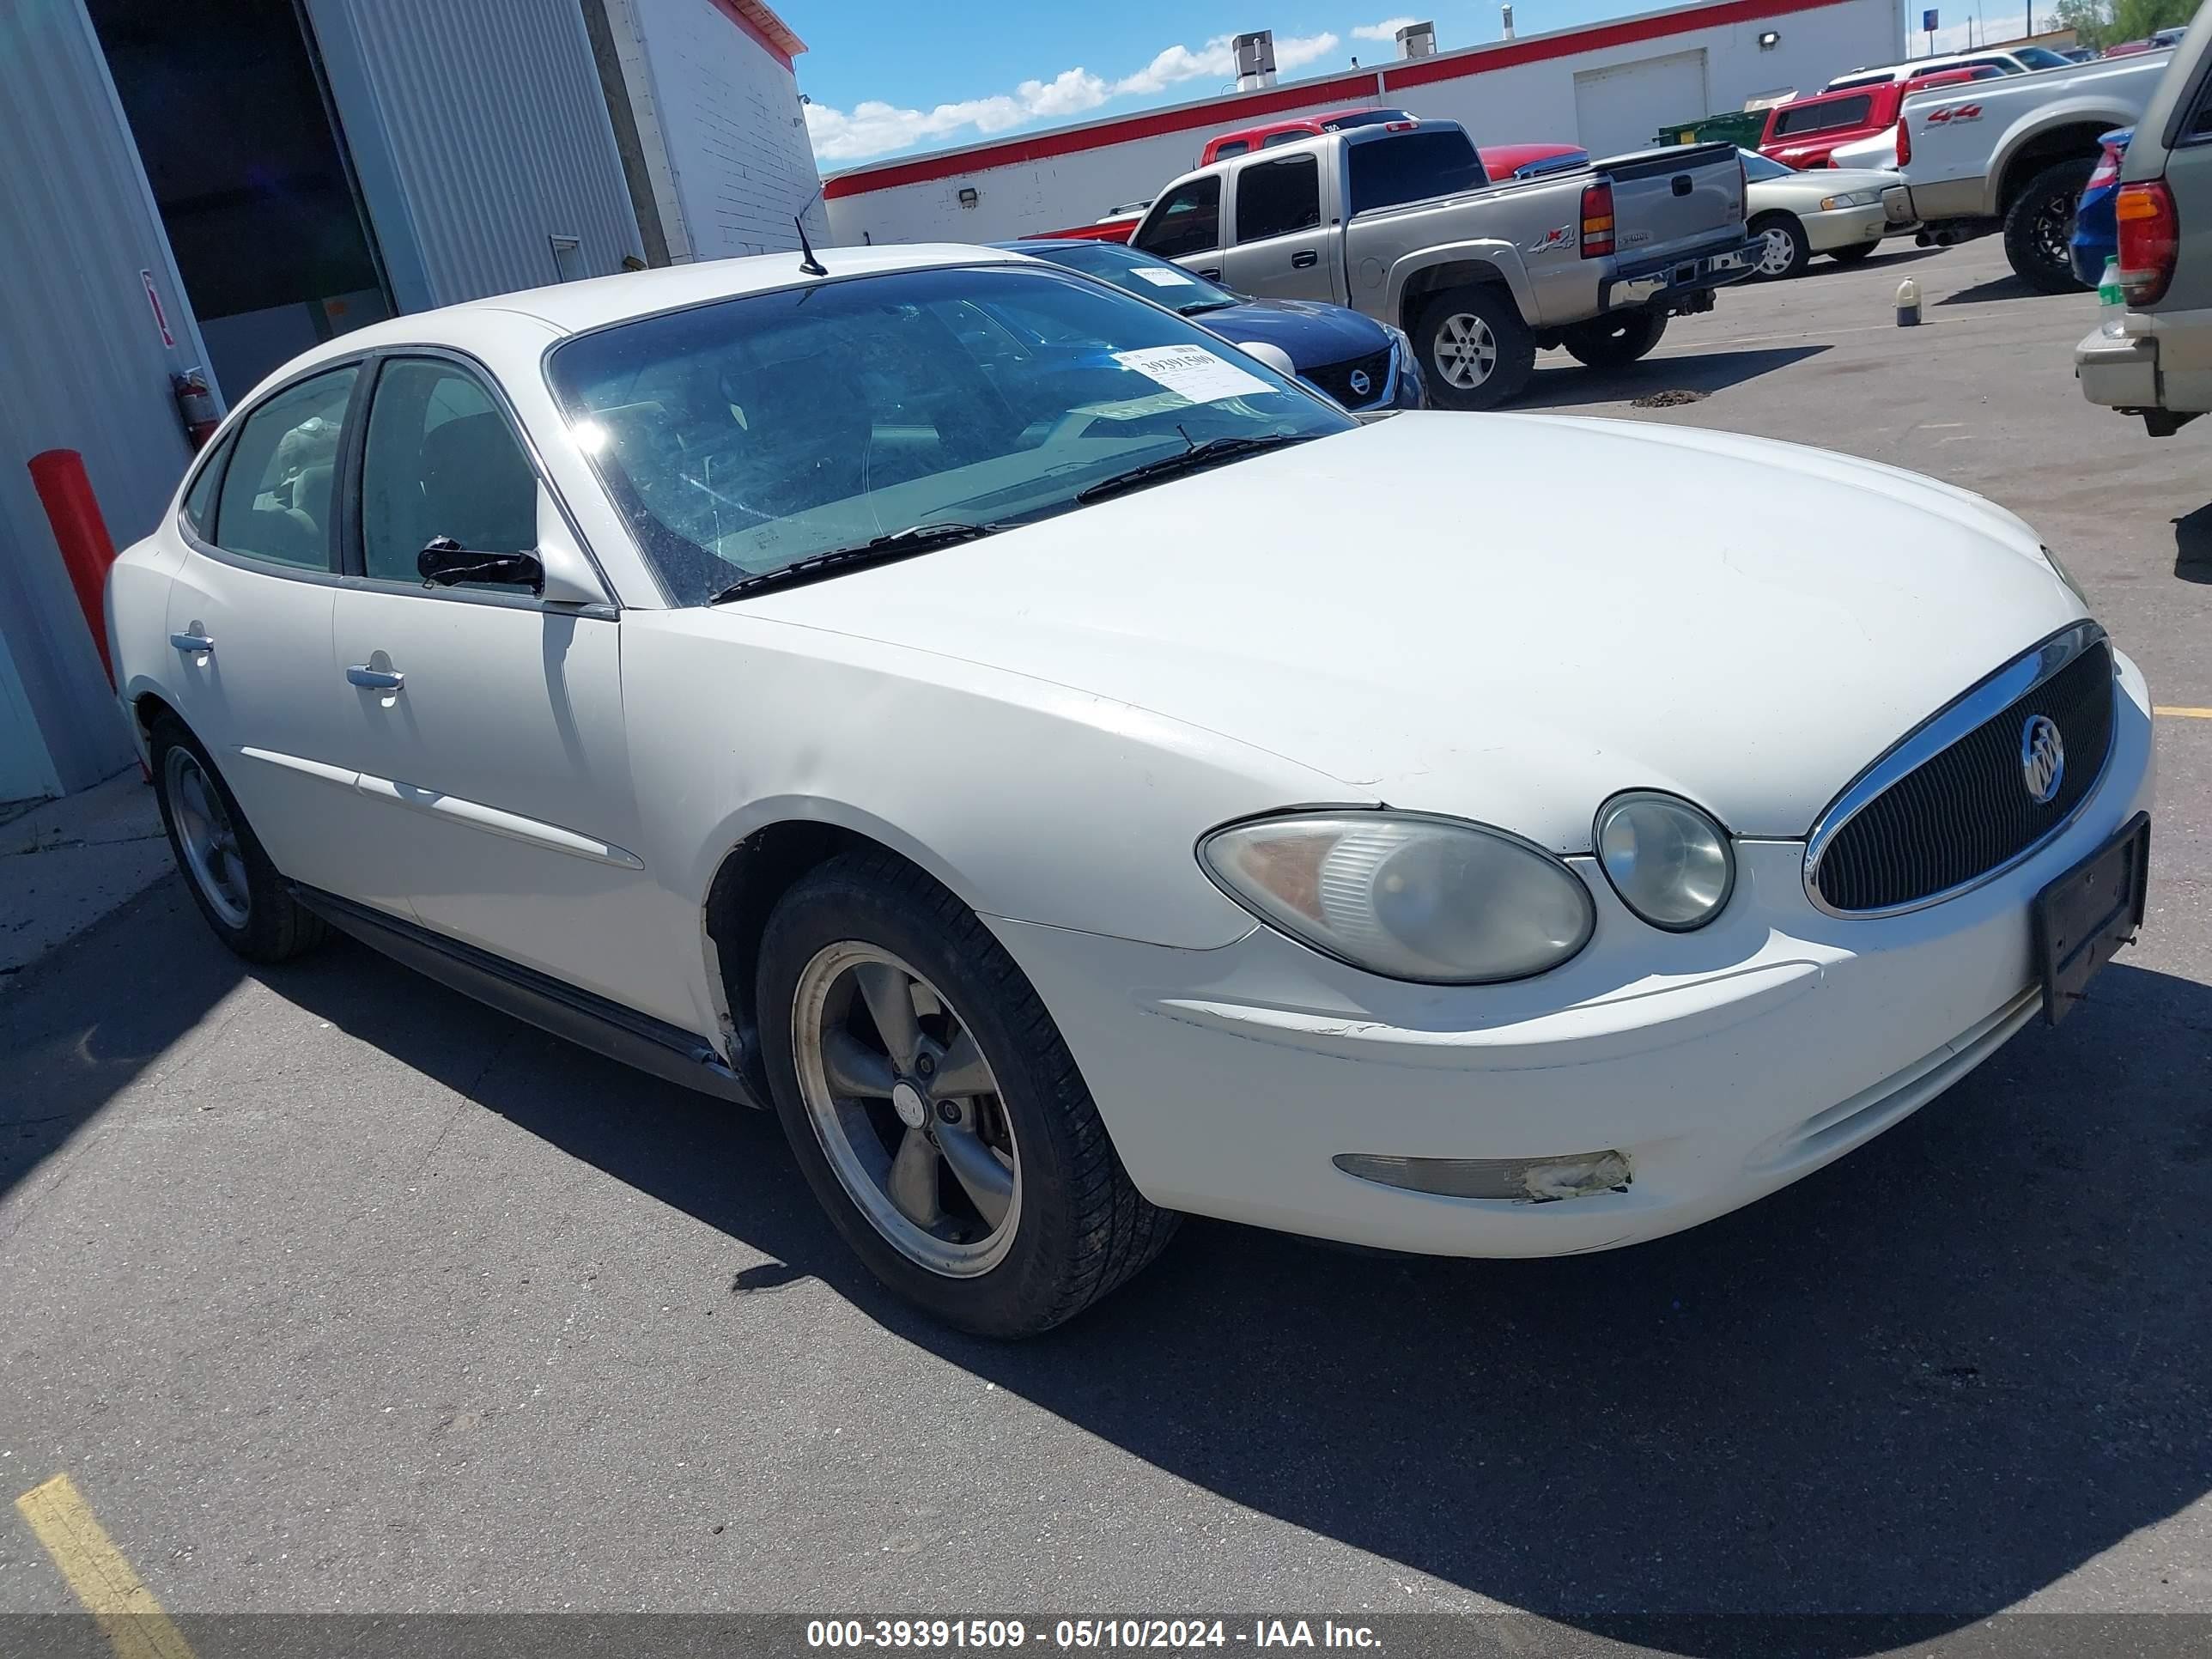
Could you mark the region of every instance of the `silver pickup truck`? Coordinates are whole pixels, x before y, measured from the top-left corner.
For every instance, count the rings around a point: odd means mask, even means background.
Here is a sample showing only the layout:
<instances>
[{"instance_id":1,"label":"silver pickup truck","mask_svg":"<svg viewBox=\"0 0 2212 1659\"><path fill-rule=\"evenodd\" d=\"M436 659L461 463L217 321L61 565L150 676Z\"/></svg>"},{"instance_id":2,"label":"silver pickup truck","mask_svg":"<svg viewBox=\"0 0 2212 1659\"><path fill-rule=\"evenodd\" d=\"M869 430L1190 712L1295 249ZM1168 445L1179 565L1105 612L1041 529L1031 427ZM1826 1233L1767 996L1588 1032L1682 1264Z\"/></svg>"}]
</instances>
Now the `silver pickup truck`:
<instances>
[{"instance_id":1,"label":"silver pickup truck","mask_svg":"<svg viewBox=\"0 0 2212 1659\"><path fill-rule=\"evenodd\" d=\"M1433 398L1450 408L1487 409L1513 398L1528 384L1538 347L1563 346L1586 365L1608 368L1636 360L1656 345L1670 313L1710 309L1713 289L1752 270L1759 245L1745 233L1743 167L1732 146L1711 144L1648 151L1528 179L1490 180L1466 131L1453 123L1420 121L1330 132L1219 162L1176 179L1154 199L1131 243L1253 295L1346 303L1412 336Z\"/></svg>"}]
</instances>

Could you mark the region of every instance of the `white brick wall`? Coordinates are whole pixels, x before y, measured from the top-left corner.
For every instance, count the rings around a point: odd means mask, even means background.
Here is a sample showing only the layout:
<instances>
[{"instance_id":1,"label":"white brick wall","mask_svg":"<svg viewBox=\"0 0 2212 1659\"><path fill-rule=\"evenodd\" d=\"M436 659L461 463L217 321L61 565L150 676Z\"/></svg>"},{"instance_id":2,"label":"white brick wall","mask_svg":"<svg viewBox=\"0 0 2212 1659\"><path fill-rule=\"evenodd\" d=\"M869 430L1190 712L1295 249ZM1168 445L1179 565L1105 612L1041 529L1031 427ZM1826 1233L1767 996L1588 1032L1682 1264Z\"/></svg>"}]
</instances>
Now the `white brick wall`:
<instances>
[{"instance_id":1,"label":"white brick wall","mask_svg":"<svg viewBox=\"0 0 2212 1659\"><path fill-rule=\"evenodd\" d=\"M798 246L792 216L817 192L819 180L793 74L708 0L621 0L630 26L627 42L617 29L617 46L672 257L679 263L789 250ZM828 242L828 219L818 200L806 211L809 236Z\"/></svg>"}]
</instances>

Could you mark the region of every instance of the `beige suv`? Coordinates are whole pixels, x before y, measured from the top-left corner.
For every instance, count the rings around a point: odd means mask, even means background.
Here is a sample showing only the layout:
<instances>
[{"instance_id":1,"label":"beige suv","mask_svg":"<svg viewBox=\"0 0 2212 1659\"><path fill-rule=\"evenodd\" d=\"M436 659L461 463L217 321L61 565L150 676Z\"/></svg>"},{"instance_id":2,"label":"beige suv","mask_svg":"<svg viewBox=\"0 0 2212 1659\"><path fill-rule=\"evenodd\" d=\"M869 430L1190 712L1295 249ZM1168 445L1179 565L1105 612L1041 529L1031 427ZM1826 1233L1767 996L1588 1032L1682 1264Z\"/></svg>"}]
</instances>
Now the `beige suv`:
<instances>
[{"instance_id":1,"label":"beige suv","mask_svg":"<svg viewBox=\"0 0 2212 1659\"><path fill-rule=\"evenodd\" d=\"M2167 436L2212 406L2212 8L2205 8L2192 22L2138 121L2124 161L2116 208L2119 226L2119 282L2127 301L2120 334L2110 337L2101 325L2075 348L2076 374L2087 399L2142 418L2151 436Z\"/></svg>"}]
</instances>

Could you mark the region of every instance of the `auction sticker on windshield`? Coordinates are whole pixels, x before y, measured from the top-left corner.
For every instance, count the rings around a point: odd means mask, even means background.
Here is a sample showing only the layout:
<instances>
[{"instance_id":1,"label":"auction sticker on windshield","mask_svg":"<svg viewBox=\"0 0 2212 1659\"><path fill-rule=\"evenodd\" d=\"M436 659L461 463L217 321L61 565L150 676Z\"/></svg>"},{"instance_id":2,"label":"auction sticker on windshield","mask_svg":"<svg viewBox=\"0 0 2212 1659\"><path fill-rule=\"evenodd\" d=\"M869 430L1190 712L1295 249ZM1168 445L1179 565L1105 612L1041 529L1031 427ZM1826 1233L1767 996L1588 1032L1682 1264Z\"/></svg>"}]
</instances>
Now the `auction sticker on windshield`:
<instances>
[{"instance_id":1,"label":"auction sticker on windshield","mask_svg":"<svg viewBox=\"0 0 2212 1659\"><path fill-rule=\"evenodd\" d=\"M1158 286L1194 285L1194 280L1179 270L1166 270L1139 266L1135 269L1134 275Z\"/></svg>"},{"instance_id":2,"label":"auction sticker on windshield","mask_svg":"<svg viewBox=\"0 0 2212 1659\"><path fill-rule=\"evenodd\" d=\"M1255 393L1266 394L1275 389L1200 345L1178 345L1113 352L1114 360L1194 403L1218 401Z\"/></svg>"}]
</instances>

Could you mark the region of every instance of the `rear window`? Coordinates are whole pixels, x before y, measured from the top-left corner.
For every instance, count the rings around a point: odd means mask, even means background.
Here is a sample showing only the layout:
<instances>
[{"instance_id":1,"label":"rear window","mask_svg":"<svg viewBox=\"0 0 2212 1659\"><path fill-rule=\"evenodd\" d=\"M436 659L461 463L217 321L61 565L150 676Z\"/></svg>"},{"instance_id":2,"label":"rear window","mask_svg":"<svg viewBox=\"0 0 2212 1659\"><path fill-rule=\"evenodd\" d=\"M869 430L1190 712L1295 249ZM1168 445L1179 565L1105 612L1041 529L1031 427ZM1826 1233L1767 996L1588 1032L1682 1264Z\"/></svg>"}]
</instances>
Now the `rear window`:
<instances>
[{"instance_id":1,"label":"rear window","mask_svg":"<svg viewBox=\"0 0 2212 1659\"><path fill-rule=\"evenodd\" d=\"M1893 71L1884 71L1839 77L1830 84L1826 90L1834 91L1854 88L1892 82L1898 78Z\"/></svg>"},{"instance_id":2,"label":"rear window","mask_svg":"<svg viewBox=\"0 0 2212 1659\"><path fill-rule=\"evenodd\" d=\"M1241 243L1279 236L1313 228L1321 223L1317 157L1309 154L1250 165L1238 174L1236 201L1237 240Z\"/></svg>"},{"instance_id":3,"label":"rear window","mask_svg":"<svg viewBox=\"0 0 2212 1659\"><path fill-rule=\"evenodd\" d=\"M1852 97L1808 103L1802 106L1785 106L1778 112L1773 131L1776 137L1843 129L1865 124L1871 110L1873 95L1863 94Z\"/></svg>"},{"instance_id":4,"label":"rear window","mask_svg":"<svg viewBox=\"0 0 2212 1659\"><path fill-rule=\"evenodd\" d=\"M1398 134L1349 147L1351 210L1353 214L1473 188L1488 182L1474 145L1462 131L1431 129Z\"/></svg>"}]
</instances>

